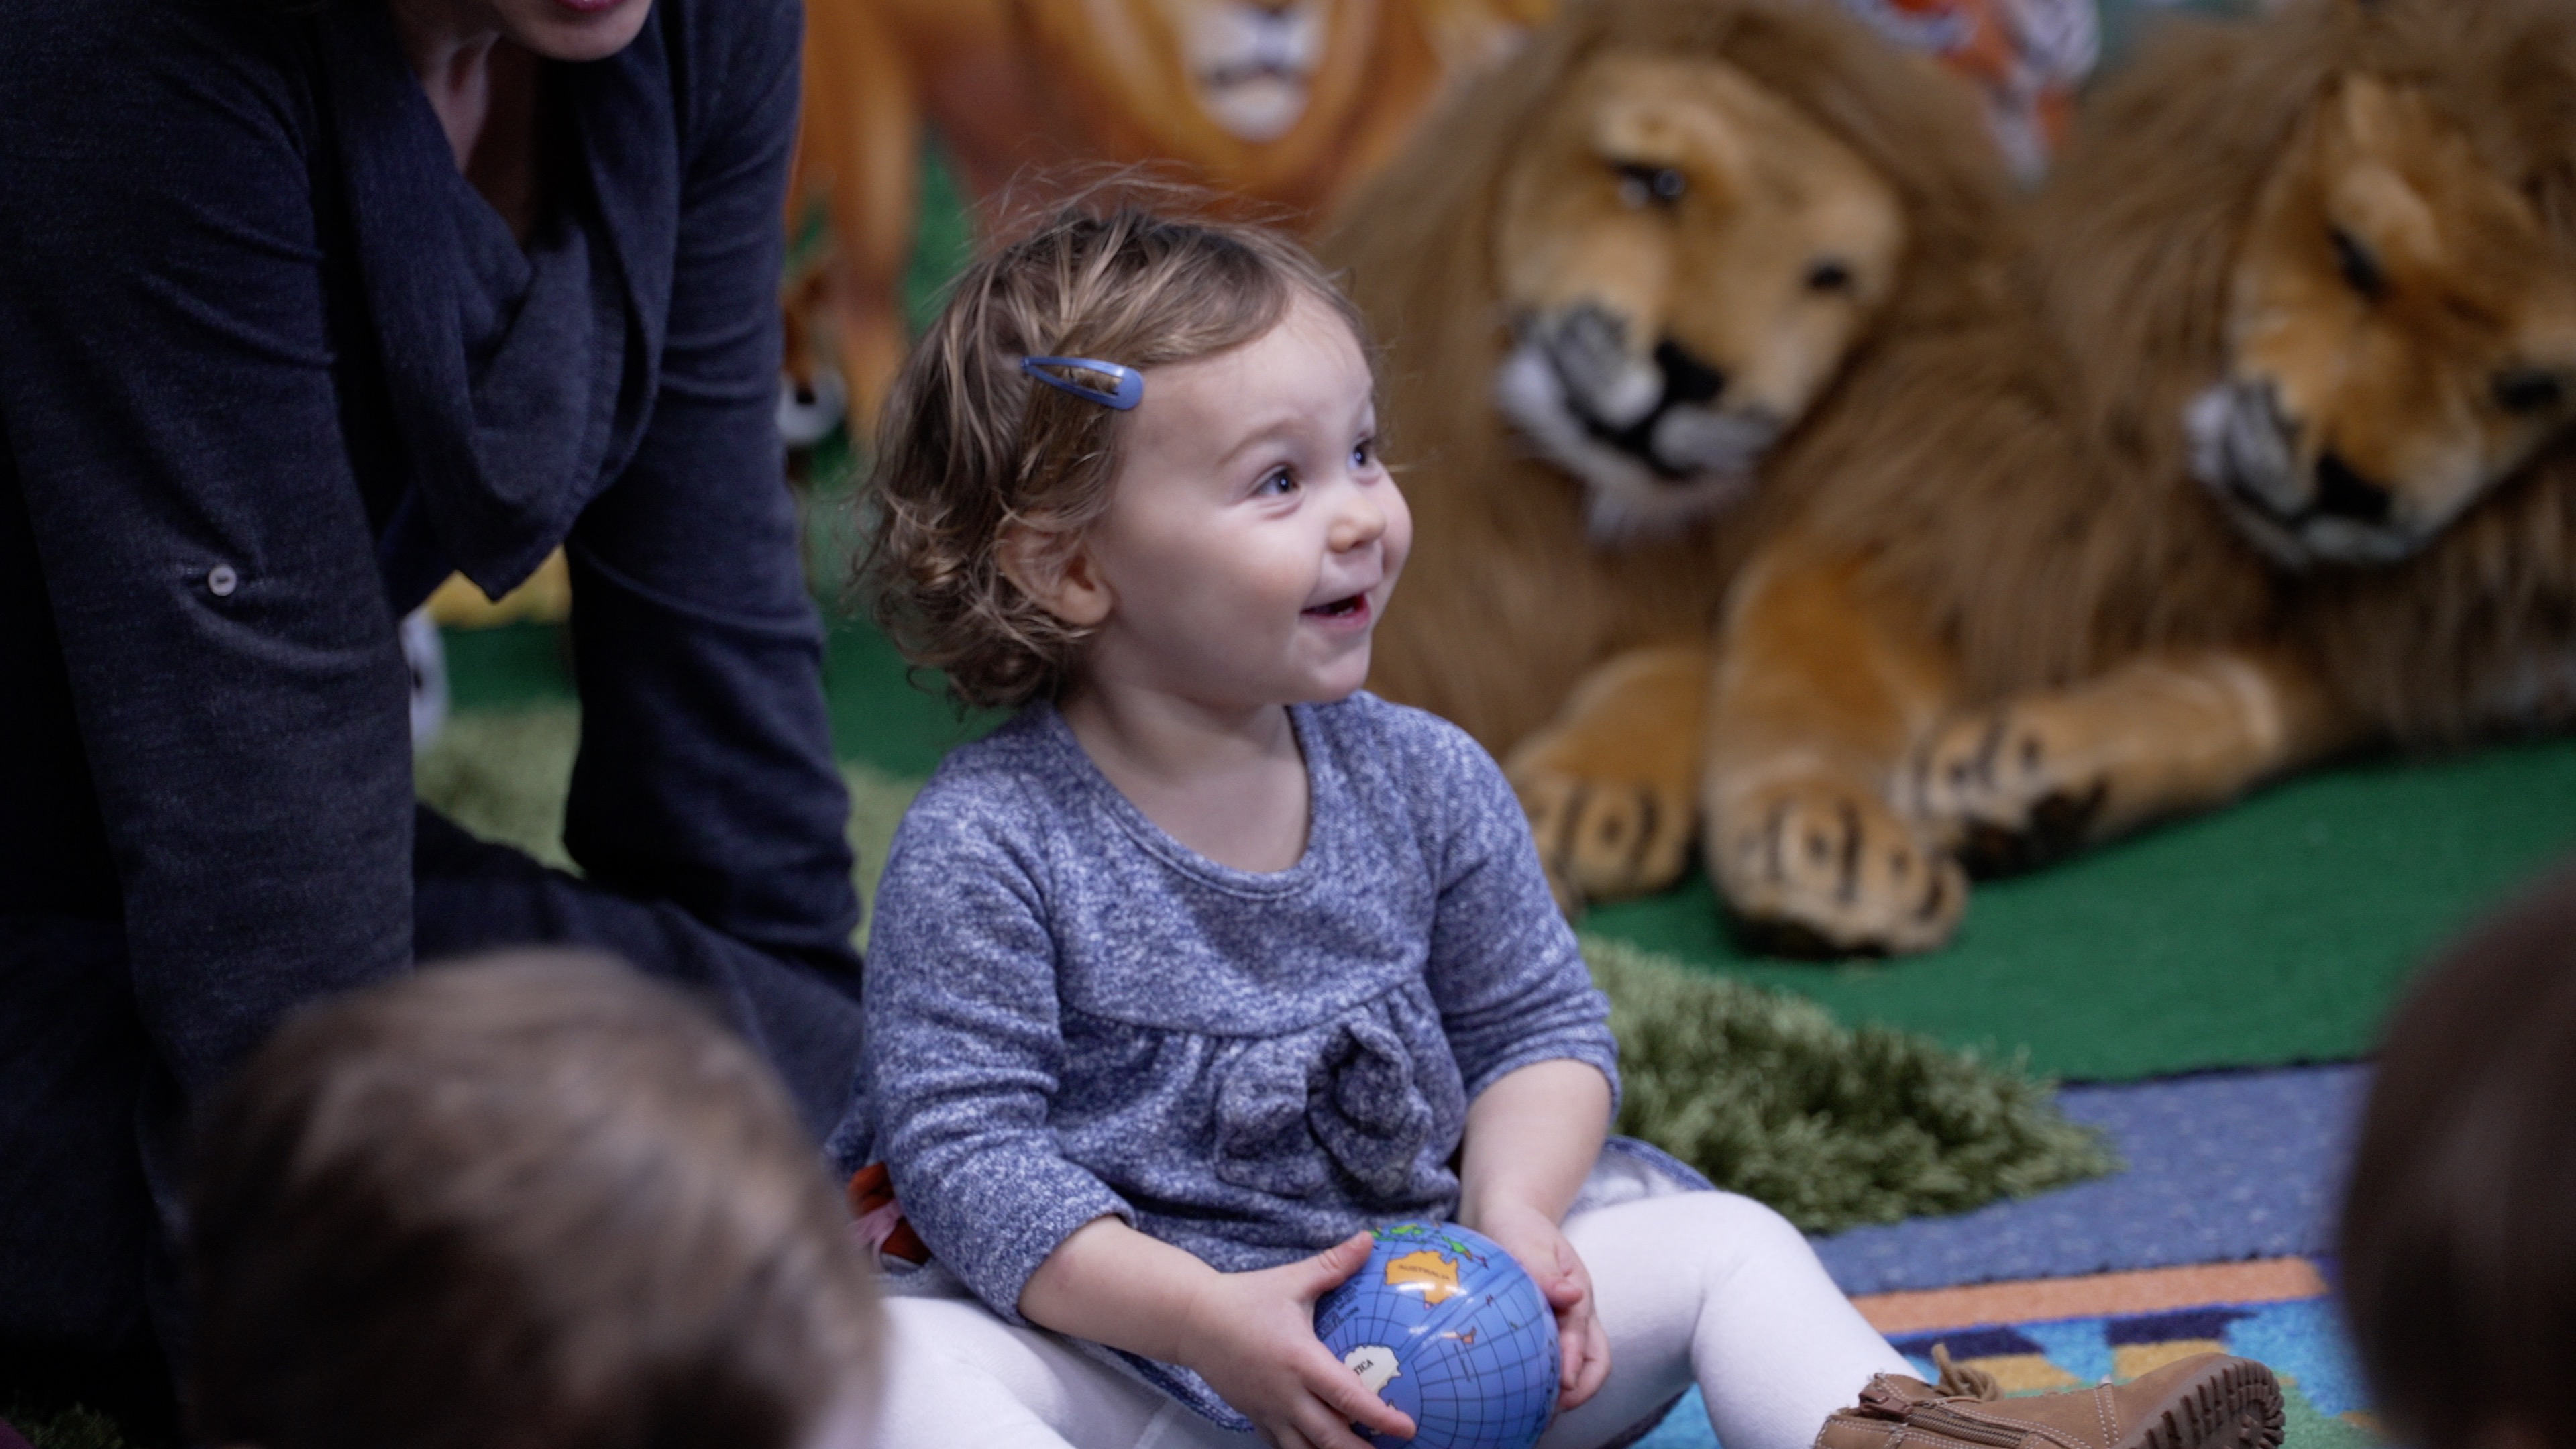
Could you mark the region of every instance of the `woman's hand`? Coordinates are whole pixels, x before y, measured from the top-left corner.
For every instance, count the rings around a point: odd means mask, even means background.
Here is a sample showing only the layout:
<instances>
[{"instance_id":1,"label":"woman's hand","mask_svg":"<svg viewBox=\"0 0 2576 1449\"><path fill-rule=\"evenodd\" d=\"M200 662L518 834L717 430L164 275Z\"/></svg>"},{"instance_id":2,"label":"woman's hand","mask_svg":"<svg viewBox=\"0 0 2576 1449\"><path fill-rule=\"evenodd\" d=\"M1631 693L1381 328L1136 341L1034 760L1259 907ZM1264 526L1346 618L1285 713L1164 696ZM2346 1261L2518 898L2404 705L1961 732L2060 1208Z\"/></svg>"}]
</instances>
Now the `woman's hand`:
<instances>
[{"instance_id":1,"label":"woman's hand","mask_svg":"<svg viewBox=\"0 0 2576 1449\"><path fill-rule=\"evenodd\" d=\"M1253 1421L1264 1440L1280 1449L1368 1449L1351 1424L1409 1440L1416 1429L1411 1419L1382 1400L1324 1346L1314 1331L1315 1300L1347 1279L1368 1261L1372 1238L1362 1232L1321 1254L1272 1269L1210 1276L1189 1303L1185 1316L1188 1352L1172 1360L1197 1370L1227 1402Z\"/></svg>"},{"instance_id":2,"label":"woman's hand","mask_svg":"<svg viewBox=\"0 0 2576 1449\"><path fill-rule=\"evenodd\" d=\"M1610 1367L1607 1334L1597 1316L1588 1269L1552 1217L1535 1207L1513 1203L1490 1203L1474 1228L1507 1250L1534 1279L1556 1315L1562 1356L1560 1409L1571 1409L1590 1399L1606 1379Z\"/></svg>"}]
</instances>

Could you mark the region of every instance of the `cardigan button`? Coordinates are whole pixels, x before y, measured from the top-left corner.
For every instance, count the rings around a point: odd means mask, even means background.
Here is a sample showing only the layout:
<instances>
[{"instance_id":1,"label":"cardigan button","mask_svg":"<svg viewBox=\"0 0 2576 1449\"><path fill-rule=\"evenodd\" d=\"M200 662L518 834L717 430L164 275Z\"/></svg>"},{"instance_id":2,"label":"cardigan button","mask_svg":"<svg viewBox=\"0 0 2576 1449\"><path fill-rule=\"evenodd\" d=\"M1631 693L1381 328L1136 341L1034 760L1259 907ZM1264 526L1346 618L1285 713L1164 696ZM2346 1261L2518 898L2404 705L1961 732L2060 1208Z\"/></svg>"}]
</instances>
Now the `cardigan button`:
<instances>
[{"instance_id":1,"label":"cardigan button","mask_svg":"<svg viewBox=\"0 0 2576 1449\"><path fill-rule=\"evenodd\" d=\"M206 587L217 598L229 597L235 592L239 581L236 570L228 564L217 564L206 575Z\"/></svg>"}]
</instances>

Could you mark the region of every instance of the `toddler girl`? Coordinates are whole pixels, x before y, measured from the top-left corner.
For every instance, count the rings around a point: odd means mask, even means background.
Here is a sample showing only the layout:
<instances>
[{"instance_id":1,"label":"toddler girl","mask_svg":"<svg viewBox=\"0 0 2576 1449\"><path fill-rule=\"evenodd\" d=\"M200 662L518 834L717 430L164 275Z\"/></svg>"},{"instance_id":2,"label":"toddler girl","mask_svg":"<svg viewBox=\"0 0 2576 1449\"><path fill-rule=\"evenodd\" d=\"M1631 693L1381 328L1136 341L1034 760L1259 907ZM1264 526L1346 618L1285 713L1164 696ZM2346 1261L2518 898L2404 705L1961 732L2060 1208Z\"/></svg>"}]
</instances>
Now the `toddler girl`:
<instances>
[{"instance_id":1,"label":"toddler girl","mask_svg":"<svg viewBox=\"0 0 2576 1449\"><path fill-rule=\"evenodd\" d=\"M847 1168L880 1161L909 1230L871 1197L880 1242L926 1244L932 1265L894 1279L886 1443L909 1446L1270 1444L1358 1449L1353 1426L1402 1439L1413 1429L1316 1340L1312 1304L1365 1260L1372 1223L1448 1217L1491 1236L1533 1273L1560 1318L1564 1406L1546 1445L1619 1444L1697 1382L1727 1449L1799 1449L1838 1408L1833 1449L1874 1449L1980 1409L1922 1383L1852 1309L1785 1221L1643 1145L1605 1137L1618 1081L1605 1007L1548 892L1522 815L1497 766L1454 726L1362 693L1372 634L1413 541L1407 506L1378 454L1373 384L1359 317L1303 252L1262 230L1078 211L974 265L898 380L881 430L872 570L894 635L967 703L1020 707L994 735L954 752L906 816L887 862L866 981L867 1067L836 1146ZM2277 1399L2260 1367L2212 1356L2096 1403L2017 1402L2005 1440L2063 1418L2057 1449L2143 1442L2150 1410L2192 1396L2209 1433L2277 1443Z\"/></svg>"}]
</instances>

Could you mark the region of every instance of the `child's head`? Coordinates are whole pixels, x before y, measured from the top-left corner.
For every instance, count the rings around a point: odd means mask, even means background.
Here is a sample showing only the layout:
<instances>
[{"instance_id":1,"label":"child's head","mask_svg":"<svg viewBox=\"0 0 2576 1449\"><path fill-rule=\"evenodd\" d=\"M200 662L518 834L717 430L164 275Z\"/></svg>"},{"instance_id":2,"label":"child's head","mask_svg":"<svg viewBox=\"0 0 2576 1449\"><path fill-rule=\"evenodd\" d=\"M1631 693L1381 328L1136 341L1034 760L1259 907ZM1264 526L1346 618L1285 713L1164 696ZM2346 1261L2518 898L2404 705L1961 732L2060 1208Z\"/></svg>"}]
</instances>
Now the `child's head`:
<instances>
[{"instance_id":1,"label":"child's head","mask_svg":"<svg viewBox=\"0 0 2576 1449\"><path fill-rule=\"evenodd\" d=\"M896 381L882 420L873 492L880 510L870 562L880 615L916 663L942 669L970 704L1012 706L1108 668L1163 670L1236 696L1324 697L1356 688L1366 669L1368 632L1403 560L1410 520L1375 454L1373 393L1359 317L1310 257L1288 240L1256 227L1166 218L1131 209L1073 212L974 263ZM1143 396L1128 410L1056 384L1113 394L1121 375L1074 367L1024 365L1032 357L1094 358L1137 373Z\"/></svg>"},{"instance_id":2,"label":"child's head","mask_svg":"<svg viewBox=\"0 0 2576 1449\"><path fill-rule=\"evenodd\" d=\"M2342 1227L2342 1286L2360 1355L2393 1430L2422 1449L2537 1449L2576 1444L2554 1396L2555 1375L2576 1353L2576 875L2568 873L2452 950L2397 1012L2382 1051L2355 1158Z\"/></svg>"},{"instance_id":3,"label":"child's head","mask_svg":"<svg viewBox=\"0 0 2576 1449\"><path fill-rule=\"evenodd\" d=\"M313 1010L287 1023L250 1063L204 1122L190 1204L195 1319L189 1406L200 1441L278 1449L615 1449L708 1444L784 1449L854 1442L873 1370L876 1306L843 1211L781 1090L751 1051L690 1001L600 957L533 952L438 968Z\"/></svg>"}]
</instances>

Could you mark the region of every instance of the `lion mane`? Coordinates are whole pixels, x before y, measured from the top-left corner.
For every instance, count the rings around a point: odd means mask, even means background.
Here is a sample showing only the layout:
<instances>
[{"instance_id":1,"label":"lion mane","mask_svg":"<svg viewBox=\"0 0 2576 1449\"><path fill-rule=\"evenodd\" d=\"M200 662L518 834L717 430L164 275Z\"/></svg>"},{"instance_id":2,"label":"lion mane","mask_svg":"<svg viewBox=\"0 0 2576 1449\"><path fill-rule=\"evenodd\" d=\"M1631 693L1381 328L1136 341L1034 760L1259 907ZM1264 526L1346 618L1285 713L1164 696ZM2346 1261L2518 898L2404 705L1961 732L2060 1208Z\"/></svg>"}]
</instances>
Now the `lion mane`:
<instances>
[{"instance_id":1,"label":"lion mane","mask_svg":"<svg viewBox=\"0 0 2576 1449\"><path fill-rule=\"evenodd\" d=\"M1510 310L1496 256L1504 179L1525 136L1565 104L1569 80L1589 59L1609 53L1722 61L1858 155L1898 196L1908 236L1892 292L1843 360L1843 374L1888 340L1941 332L1995 312L2004 289L1996 242L2011 226L2000 162L1966 91L1923 59L1899 51L1833 6L1802 0L1594 0L1569 6L1506 64L1456 94L1339 217L1321 252L1344 275L1381 348L1385 437L1420 525L1401 600L1378 630L1372 688L1455 719L1500 754L1555 716L1586 672L1620 651L1663 642L1705 643L1728 578L1765 513L1738 505L1670 535L1611 545L1588 538L1582 481L1538 457L1496 408L1496 369L1512 344ZM1831 383L1755 467L1754 495L1781 459L1804 448L1853 403Z\"/></svg>"},{"instance_id":2,"label":"lion mane","mask_svg":"<svg viewBox=\"0 0 2576 1449\"><path fill-rule=\"evenodd\" d=\"M2031 309L2002 309L1974 325L1922 338L1866 389L1873 396L1777 483L1803 537L1868 561L1868 577L1957 655L1966 703L2074 683L2148 651L2221 645L2291 649L2310 660L2342 707L2399 742L2439 744L2493 731L2565 725L2576 706L2576 437L2564 432L2412 556L2386 566L2283 568L2249 545L2194 477L2183 418L2193 395L2226 369L2229 280L2260 191L2299 123L2338 79L2363 75L2414 88L2529 205L2554 243L2576 258L2576 9L2544 0L2486 0L2477 4L2313 0L2258 24L2173 21L2153 48L2093 99L2075 144L2029 216Z\"/></svg>"}]
</instances>

